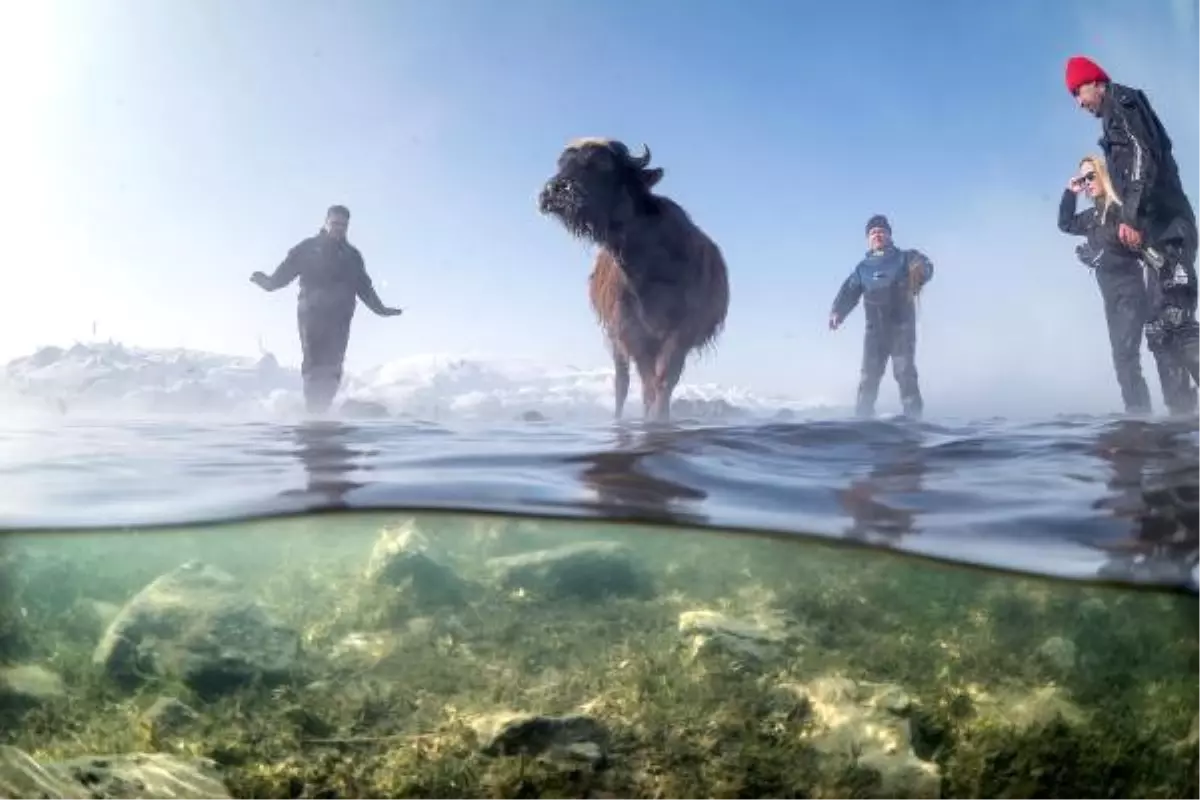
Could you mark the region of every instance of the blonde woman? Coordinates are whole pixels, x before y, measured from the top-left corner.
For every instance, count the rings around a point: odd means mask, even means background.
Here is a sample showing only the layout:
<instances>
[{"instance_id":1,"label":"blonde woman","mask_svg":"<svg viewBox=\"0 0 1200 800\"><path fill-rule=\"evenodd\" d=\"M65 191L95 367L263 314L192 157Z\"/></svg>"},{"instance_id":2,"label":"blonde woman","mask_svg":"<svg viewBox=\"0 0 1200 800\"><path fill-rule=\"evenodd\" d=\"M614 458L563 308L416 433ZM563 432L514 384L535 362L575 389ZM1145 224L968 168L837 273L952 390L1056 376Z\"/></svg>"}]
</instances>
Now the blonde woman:
<instances>
[{"instance_id":1,"label":"blonde woman","mask_svg":"<svg viewBox=\"0 0 1200 800\"><path fill-rule=\"evenodd\" d=\"M1086 241L1075 249L1082 263L1093 269L1104 305L1114 367L1126 412L1134 414L1150 413L1150 398L1140 361L1143 331L1150 309L1143 265L1138 254L1122 244L1118 233L1121 201L1116 194L1104 162L1099 156L1089 155L1080 162L1078 173L1070 179L1060 202L1058 226L1063 233L1086 237ZM1077 196L1085 192L1093 204L1089 208L1076 214Z\"/></svg>"}]
</instances>

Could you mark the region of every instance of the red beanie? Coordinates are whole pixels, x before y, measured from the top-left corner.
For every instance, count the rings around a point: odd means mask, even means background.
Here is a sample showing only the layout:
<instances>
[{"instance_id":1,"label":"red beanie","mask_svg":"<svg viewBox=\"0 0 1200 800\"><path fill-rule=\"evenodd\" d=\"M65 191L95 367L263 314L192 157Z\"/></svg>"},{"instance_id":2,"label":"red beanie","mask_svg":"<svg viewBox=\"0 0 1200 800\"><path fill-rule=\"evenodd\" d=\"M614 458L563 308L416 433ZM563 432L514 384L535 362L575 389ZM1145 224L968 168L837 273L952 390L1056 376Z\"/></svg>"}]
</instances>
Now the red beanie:
<instances>
[{"instance_id":1,"label":"red beanie","mask_svg":"<svg viewBox=\"0 0 1200 800\"><path fill-rule=\"evenodd\" d=\"M1093 82L1110 82L1109 76L1101 67L1091 60L1082 56L1073 56L1066 63L1066 84L1070 94L1075 94L1082 85Z\"/></svg>"}]
</instances>

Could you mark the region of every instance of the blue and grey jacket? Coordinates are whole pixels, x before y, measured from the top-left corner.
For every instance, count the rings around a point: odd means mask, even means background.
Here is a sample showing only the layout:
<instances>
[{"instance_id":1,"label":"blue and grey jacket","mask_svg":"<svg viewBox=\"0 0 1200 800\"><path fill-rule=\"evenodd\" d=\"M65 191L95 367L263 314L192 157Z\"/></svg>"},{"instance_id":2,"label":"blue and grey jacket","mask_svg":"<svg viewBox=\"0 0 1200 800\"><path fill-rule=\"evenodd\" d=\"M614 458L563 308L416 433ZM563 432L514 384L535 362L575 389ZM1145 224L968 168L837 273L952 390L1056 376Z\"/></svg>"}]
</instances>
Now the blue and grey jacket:
<instances>
[{"instance_id":1,"label":"blue and grey jacket","mask_svg":"<svg viewBox=\"0 0 1200 800\"><path fill-rule=\"evenodd\" d=\"M904 250L890 245L879 252L869 251L844 281L834 300L832 311L839 319L845 319L862 299L868 325L887 323L902 323L912 321L915 317L914 297L933 277L933 263L918 250ZM910 276L910 267L918 260L924 263L924 268L916 281Z\"/></svg>"}]
</instances>

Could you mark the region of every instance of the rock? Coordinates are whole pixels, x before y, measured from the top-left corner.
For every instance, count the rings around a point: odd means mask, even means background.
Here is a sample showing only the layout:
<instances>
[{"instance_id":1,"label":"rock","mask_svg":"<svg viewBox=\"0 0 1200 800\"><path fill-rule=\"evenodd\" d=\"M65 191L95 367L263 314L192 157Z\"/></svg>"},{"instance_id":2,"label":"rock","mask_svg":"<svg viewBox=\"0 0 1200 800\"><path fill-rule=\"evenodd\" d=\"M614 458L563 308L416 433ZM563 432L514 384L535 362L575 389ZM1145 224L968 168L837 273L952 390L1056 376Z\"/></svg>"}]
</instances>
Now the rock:
<instances>
[{"instance_id":1,"label":"rock","mask_svg":"<svg viewBox=\"0 0 1200 800\"><path fill-rule=\"evenodd\" d=\"M300 639L297 632L281 624L230 575L210 565L193 560L155 580L139 592L112 621L92 656L94 663L119 684L130 688L141 683L143 674L177 677L203 696L217 695L259 679L270 681L284 679L297 667Z\"/></svg>"},{"instance_id":2,"label":"rock","mask_svg":"<svg viewBox=\"0 0 1200 800\"><path fill-rule=\"evenodd\" d=\"M153 705L142 714L143 723L157 736L170 735L200 718L197 712L175 697L160 697Z\"/></svg>"},{"instance_id":3,"label":"rock","mask_svg":"<svg viewBox=\"0 0 1200 800\"><path fill-rule=\"evenodd\" d=\"M604 725L590 716L579 714L560 716L549 716L507 711L475 717L470 724L479 740L480 751L487 755L506 755L547 756L553 758L584 761L596 765L604 760L609 733Z\"/></svg>"},{"instance_id":4,"label":"rock","mask_svg":"<svg viewBox=\"0 0 1200 800\"><path fill-rule=\"evenodd\" d=\"M689 638L693 657L702 657L715 653L721 653L741 660L748 659L755 662L766 661L780 654L782 647L791 637L779 619L754 620L734 618L712 610L693 610L680 613L678 624L680 634Z\"/></svg>"},{"instance_id":5,"label":"rock","mask_svg":"<svg viewBox=\"0 0 1200 800\"><path fill-rule=\"evenodd\" d=\"M727 419L743 414L742 410L723 399L680 398L671 403L671 413L673 417L698 419Z\"/></svg>"},{"instance_id":6,"label":"rock","mask_svg":"<svg viewBox=\"0 0 1200 800\"><path fill-rule=\"evenodd\" d=\"M1036 656L1051 669L1060 673L1067 673L1074 669L1077 655L1076 645L1071 640L1056 636L1048 639L1039 646L1036 652Z\"/></svg>"},{"instance_id":7,"label":"rock","mask_svg":"<svg viewBox=\"0 0 1200 800\"><path fill-rule=\"evenodd\" d=\"M31 664L0 668L0 709L24 710L66 698L66 693L61 677L54 672L42 666Z\"/></svg>"},{"instance_id":8,"label":"rock","mask_svg":"<svg viewBox=\"0 0 1200 800\"><path fill-rule=\"evenodd\" d=\"M383 530L372 551L365 573L366 579L371 583L399 590L415 608L424 609L462 605L467 595L467 584L453 569L439 562L438 558L443 556L435 551L426 537L421 534L412 520L399 526Z\"/></svg>"},{"instance_id":9,"label":"rock","mask_svg":"<svg viewBox=\"0 0 1200 800\"><path fill-rule=\"evenodd\" d=\"M535 410L527 410L519 415L518 419L525 422L547 422L547 417L541 413Z\"/></svg>"},{"instance_id":10,"label":"rock","mask_svg":"<svg viewBox=\"0 0 1200 800\"><path fill-rule=\"evenodd\" d=\"M489 559L487 565L503 589L525 592L549 599L572 598L597 599L607 596L649 597L653 591L648 578L635 565L629 549L623 544L606 541L593 541Z\"/></svg>"},{"instance_id":11,"label":"rock","mask_svg":"<svg viewBox=\"0 0 1200 800\"><path fill-rule=\"evenodd\" d=\"M335 662L361 668L366 668L376 665L393 651L398 645L398 637L390 632L351 632L336 643L330 651L330 658Z\"/></svg>"},{"instance_id":12,"label":"rock","mask_svg":"<svg viewBox=\"0 0 1200 800\"><path fill-rule=\"evenodd\" d=\"M783 684L779 688L797 695L806 710L810 723L808 739L823 759L821 768L835 775L852 765L876 772L879 781L874 797L940 797L941 776L938 765L919 759L912 747L910 713L913 707L912 697L894 685L865 686L839 675L827 675L805 684Z\"/></svg>"},{"instance_id":13,"label":"rock","mask_svg":"<svg viewBox=\"0 0 1200 800\"><path fill-rule=\"evenodd\" d=\"M0 797L55 798L231 798L221 779L214 761L202 758L183 758L161 753L143 753L87 757L42 765L22 751L10 746L0 746Z\"/></svg>"},{"instance_id":14,"label":"rock","mask_svg":"<svg viewBox=\"0 0 1200 800\"><path fill-rule=\"evenodd\" d=\"M387 419L392 415L386 405L375 401L360 400L349 398L340 405L340 413L345 417L357 419Z\"/></svg>"},{"instance_id":15,"label":"rock","mask_svg":"<svg viewBox=\"0 0 1200 800\"><path fill-rule=\"evenodd\" d=\"M1015 735L1020 735L1029 730L1039 728L1058 720L1075 727L1086 726L1088 717L1080 708L1067 698L1065 692L1058 686L1044 686L1029 690L1002 689L994 693L979 691L972 696L972 712L992 728L1006 727Z\"/></svg>"}]
</instances>

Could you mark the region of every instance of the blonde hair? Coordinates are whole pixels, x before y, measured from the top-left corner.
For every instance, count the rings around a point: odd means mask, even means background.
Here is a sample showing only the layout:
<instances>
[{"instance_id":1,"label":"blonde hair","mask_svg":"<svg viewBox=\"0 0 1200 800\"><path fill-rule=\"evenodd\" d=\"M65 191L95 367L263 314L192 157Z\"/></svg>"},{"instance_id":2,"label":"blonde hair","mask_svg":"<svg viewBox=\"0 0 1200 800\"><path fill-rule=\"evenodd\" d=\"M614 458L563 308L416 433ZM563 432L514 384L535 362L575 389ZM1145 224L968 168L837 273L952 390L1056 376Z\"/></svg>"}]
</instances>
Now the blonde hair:
<instances>
[{"instance_id":1,"label":"blonde hair","mask_svg":"<svg viewBox=\"0 0 1200 800\"><path fill-rule=\"evenodd\" d=\"M1105 221L1109 208L1114 205L1118 206L1122 205L1122 201L1116 193L1103 158L1098 155L1086 155L1080 162L1080 166L1089 165L1095 172L1102 191L1099 197L1093 198L1093 202L1100 213L1101 222Z\"/></svg>"}]
</instances>

